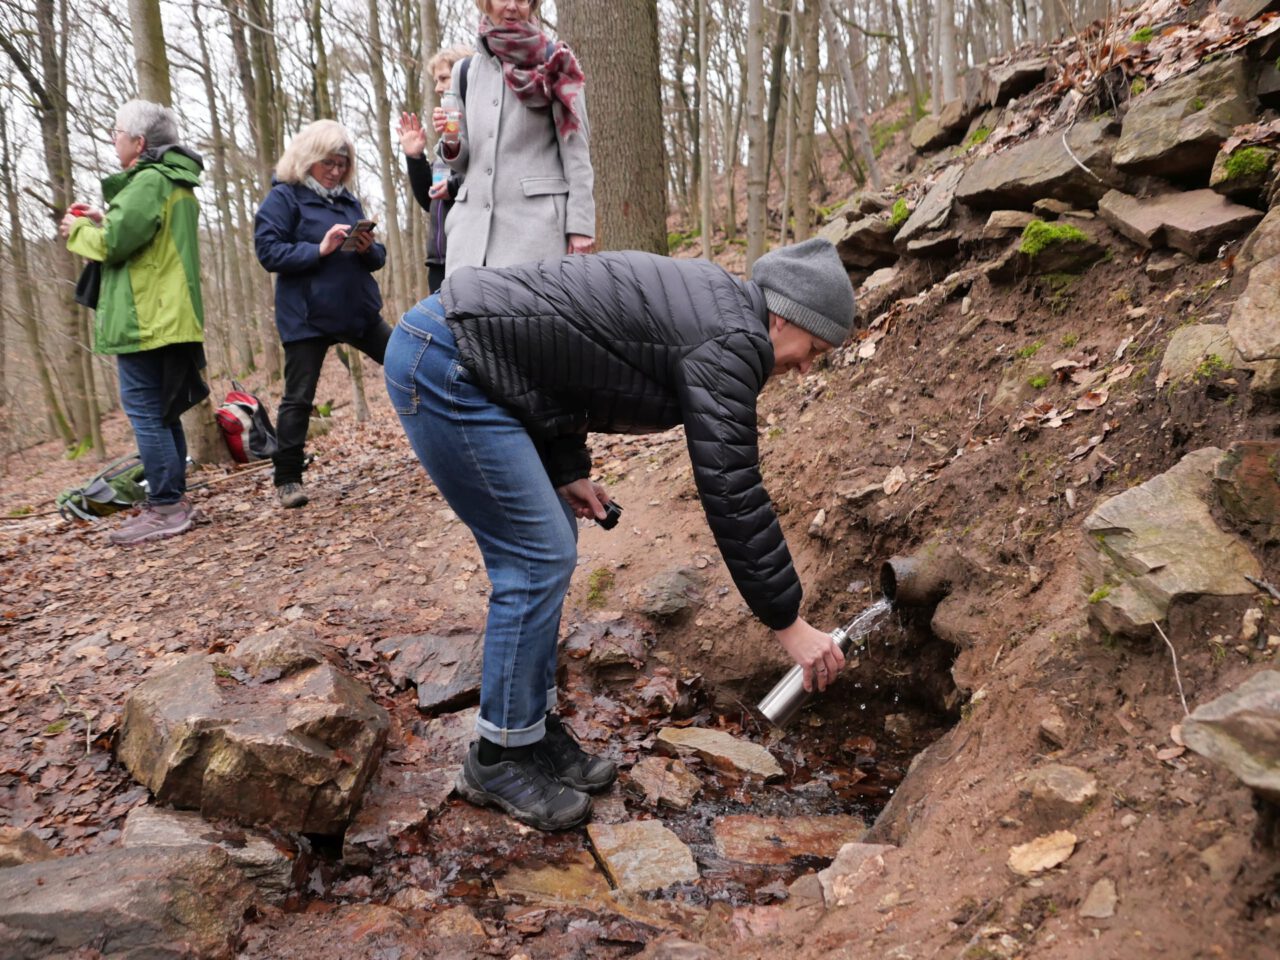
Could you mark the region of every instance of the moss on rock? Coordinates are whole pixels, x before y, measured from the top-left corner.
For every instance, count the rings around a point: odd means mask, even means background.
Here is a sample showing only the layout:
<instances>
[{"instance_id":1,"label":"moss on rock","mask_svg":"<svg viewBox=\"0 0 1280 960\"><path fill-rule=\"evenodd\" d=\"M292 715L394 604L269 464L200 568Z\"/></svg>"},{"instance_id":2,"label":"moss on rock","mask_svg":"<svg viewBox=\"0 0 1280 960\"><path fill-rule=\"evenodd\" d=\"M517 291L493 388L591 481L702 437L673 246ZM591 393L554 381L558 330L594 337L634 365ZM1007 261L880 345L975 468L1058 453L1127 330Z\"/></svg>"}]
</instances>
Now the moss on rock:
<instances>
[{"instance_id":1,"label":"moss on rock","mask_svg":"<svg viewBox=\"0 0 1280 960\"><path fill-rule=\"evenodd\" d=\"M1024 228L1019 251L1029 257L1034 258L1050 246L1069 242L1088 242L1088 237L1084 232L1070 224L1060 223L1048 223L1042 220L1034 220Z\"/></svg>"}]
</instances>

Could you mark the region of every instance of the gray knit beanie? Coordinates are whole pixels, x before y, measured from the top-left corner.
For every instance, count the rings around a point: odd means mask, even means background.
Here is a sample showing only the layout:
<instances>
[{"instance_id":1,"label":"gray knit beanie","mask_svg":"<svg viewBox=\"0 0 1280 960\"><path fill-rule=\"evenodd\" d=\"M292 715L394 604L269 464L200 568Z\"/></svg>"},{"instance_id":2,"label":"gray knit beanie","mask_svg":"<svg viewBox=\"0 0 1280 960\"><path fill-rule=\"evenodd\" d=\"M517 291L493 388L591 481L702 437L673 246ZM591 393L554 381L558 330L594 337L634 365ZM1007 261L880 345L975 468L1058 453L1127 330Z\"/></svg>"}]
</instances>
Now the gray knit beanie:
<instances>
[{"instance_id":1,"label":"gray knit beanie","mask_svg":"<svg viewBox=\"0 0 1280 960\"><path fill-rule=\"evenodd\" d=\"M830 344L838 346L847 338L854 320L856 309L851 282L834 245L825 239L815 238L767 253L755 262L751 278L762 288L768 309Z\"/></svg>"}]
</instances>

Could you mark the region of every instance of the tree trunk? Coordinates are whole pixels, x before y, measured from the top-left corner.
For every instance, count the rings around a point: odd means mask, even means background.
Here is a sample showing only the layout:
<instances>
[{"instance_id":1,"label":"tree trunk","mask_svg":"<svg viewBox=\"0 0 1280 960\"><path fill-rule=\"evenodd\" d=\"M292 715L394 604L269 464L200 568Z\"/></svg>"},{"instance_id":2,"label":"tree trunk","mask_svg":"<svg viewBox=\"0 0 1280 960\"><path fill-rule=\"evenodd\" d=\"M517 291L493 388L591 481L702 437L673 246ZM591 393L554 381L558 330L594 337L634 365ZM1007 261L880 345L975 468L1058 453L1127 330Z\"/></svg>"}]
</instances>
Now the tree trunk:
<instances>
[{"instance_id":1,"label":"tree trunk","mask_svg":"<svg viewBox=\"0 0 1280 960\"><path fill-rule=\"evenodd\" d=\"M699 34L698 67L698 96L701 162L699 174L700 192L700 218L702 237L702 257L709 260L713 252L712 194L714 181L711 150L712 106L708 80L710 20L707 9L707 0L698 0Z\"/></svg>"},{"instance_id":2,"label":"tree trunk","mask_svg":"<svg viewBox=\"0 0 1280 960\"><path fill-rule=\"evenodd\" d=\"M941 98L944 104L955 99L957 95L956 75L957 71L955 13L954 0L939 0L937 7L938 29L938 69L941 75Z\"/></svg>"},{"instance_id":3,"label":"tree trunk","mask_svg":"<svg viewBox=\"0 0 1280 960\"><path fill-rule=\"evenodd\" d=\"M764 112L764 0L748 0L747 71L747 226L746 272L750 275L753 264L765 251L767 228L767 175L768 153Z\"/></svg>"},{"instance_id":4,"label":"tree trunk","mask_svg":"<svg viewBox=\"0 0 1280 960\"><path fill-rule=\"evenodd\" d=\"M592 158L595 169L596 239L599 250L637 249L667 254L667 203L658 38L658 11L654 0L557 0L559 32L576 52L585 72Z\"/></svg>"},{"instance_id":5,"label":"tree trunk","mask_svg":"<svg viewBox=\"0 0 1280 960\"><path fill-rule=\"evenodd\" d=\"M40 339L42 320L34 293L34 282L31 274L22 215L19 206L19 192L10 153L7 118L4 105L0 102L0 188L5 196L10 226L9 251L13 267L13 281L17 296L17 314L38 380L48 420L64 443L70 446L75 442L72 427L61 406Z\"/></svg>"},{"instance_id":6,"label":"tree trunk","mask_svg":"<svg viewBox=\"0 0 1280 960\"><path fill-rule=\"evenodd\" d=\"M832 0L820 0L821 11L828 38L829 59L837 63L844 84L846 97L867 167L868 176L875 190L882 190L883 182L867 123L861 94L853 76L848 57L841 55L842 47L838 25L831 6Z\"/></svg>"},{"instance_id":7,"label":"tree trunk","mask_svg":"<svg viewBox=\"0 0 1280 960\"><path fill-rule=\"evenodd\" d=\"M767 110L767 125L766 142L767 148L766 181L770 177L773 163L777 118L781 105L782 84L786 82L789 91L791 85L785 73L785 61L792 21L797 0L791 0L786 9L779 5L778 24L771 53L770 83ZM785 183L788 179L785 174L780 178Z\"/></svg>"},{"instance_id":8,"label":"tree trunk","mask_svg":"<svg viewBox=\"0 0 1280 960\"><path fill-rule=\"evenodd\" d=\"M796 116L796 144L792 208L794 221L794 236L796 241L807 240L811 232L812 209L811 200L812 182L811 173L814 162L814 122L817 111L817 94L819 63L819 37L820 19L818 5L821 0L806 0L802 19L796 24L800 35L801 55L792 70L800 70L800 85Z\"/></svg>"},{"instance_id":9,"label":"tree trunk","mask_svg":"<svg viewBox=\"0 0 1280 960\"><path fill-rule=\"evenodd\" d=\"M312 81L313 119L333 118L334 114L330 91L328 54L323 35L323 23L322 0L312 0L309 21L309 29L314 55Z\"/></svg>"},{"instance_id":10,"label":"tree trunk","mask_svg":"<svg viewBox=\"0 0 1280 960\"><path fill-rule=\"evenodd\" d=\"M172 107L172 95L169 64L165 43L159 0L129 0L129 19L140 95L142 99Z\"/></svg>"},{"instance_id":11,"label":"tree trunk","mask_svg":"<svg viewBox=\"0 0 1280 960\"><path fill-rule=\"evenodd\" d=\"M904 22L899 0L889 0L891 13L893 17L895 28L895 43L910 103L908 115L913 119L921 115L923 109L922 94L912 66L911 56L907 44L907 32Z\"/></svg>"},{"instance_id":12,"label":"tree trunk","mask_svg":"<svg viewBox=\"0 0 1280 960\"><path fill-rule=\"evenodd\" d=\"M370 59L370 77L373 90L379 92L375 97L380 179L384 197L386 222L382 231L389 249L391 269L385 282L389 287L390 299L395 306L391 313L397 313L409 306L409 294L405 286L407 258L403 246L404 235L399 227L398 167L392 141L390 99L381 93L389 89L382 63L389 50L384 44L380 15L381 0L368 0L368 32Z\"/></svg>"},{"instance_id":13,"label":"tree trunk","mask_svg":"<svg viewBox=\"0 0 1280 960\"><path fill-rule=\"evenodd\" d=\"M141 18L131 22L135 53L135 65L143 98L170 107L172 99L168 60L160 17L159 0L130 0L130 16ZM191 458L198 463L230 462L231 458L216 421L211 396L206 398L181 416Z\"/></svg>"}]
</instances>

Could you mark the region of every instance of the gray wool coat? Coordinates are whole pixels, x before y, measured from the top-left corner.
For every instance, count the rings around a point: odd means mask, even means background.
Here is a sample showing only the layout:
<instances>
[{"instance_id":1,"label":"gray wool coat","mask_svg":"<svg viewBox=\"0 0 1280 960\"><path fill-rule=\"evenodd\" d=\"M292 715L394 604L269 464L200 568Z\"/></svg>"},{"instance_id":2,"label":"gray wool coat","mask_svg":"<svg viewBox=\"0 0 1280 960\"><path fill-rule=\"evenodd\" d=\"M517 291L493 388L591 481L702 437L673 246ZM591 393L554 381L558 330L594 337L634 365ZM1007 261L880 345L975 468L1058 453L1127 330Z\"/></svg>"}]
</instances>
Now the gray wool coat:
<instances>
[{"instance_id":1,"label":"gray wool coat","mask_svg":"<svg viewBox=\"0 0 1280 960\"><path fill-rule=\"evenodd\" d=\"M585 97L581 94L574 103L582 124L576 132L563 137L558 133L550 110L528 109L505 84L499 60L481 47L470 59L460 153L449 165L465 177L445 224L447 241L446 276L459 266L507 266L528 261L563 256L567 251L567 234L595 235L595 207ZM454 67L452 90L461 91L460 74L466 61L459 61Z\"/></svg>"}]
</instances>

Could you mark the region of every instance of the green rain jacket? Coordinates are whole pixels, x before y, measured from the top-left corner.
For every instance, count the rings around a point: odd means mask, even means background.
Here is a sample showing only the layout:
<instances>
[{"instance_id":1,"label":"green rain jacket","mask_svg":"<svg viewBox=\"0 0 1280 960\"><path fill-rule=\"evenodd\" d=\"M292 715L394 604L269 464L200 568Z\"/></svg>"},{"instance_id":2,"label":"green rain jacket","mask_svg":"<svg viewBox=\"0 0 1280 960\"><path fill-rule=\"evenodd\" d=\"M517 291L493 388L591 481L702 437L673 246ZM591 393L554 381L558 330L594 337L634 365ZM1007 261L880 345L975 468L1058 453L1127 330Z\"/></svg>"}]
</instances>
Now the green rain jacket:
<instances>
[{"instance_id":1,"label":"green rain jacket","mask_svg":"<svg viewBox=\"0 0 1280 960\"><path fill-rule=\"evenodd\" d=\"M70 252L102 263L101 285L94 326L94 351L101 354L123 354L150 350L172 344L203 341L203 314L198 243L198 203L192 189L200 184L200 159L181 148L169 148L159 160L142 158L132 167L102 179L103 197L109 206L101 226L82 216L75 221L66 243Z\"/></svg>"}]
</instances>

